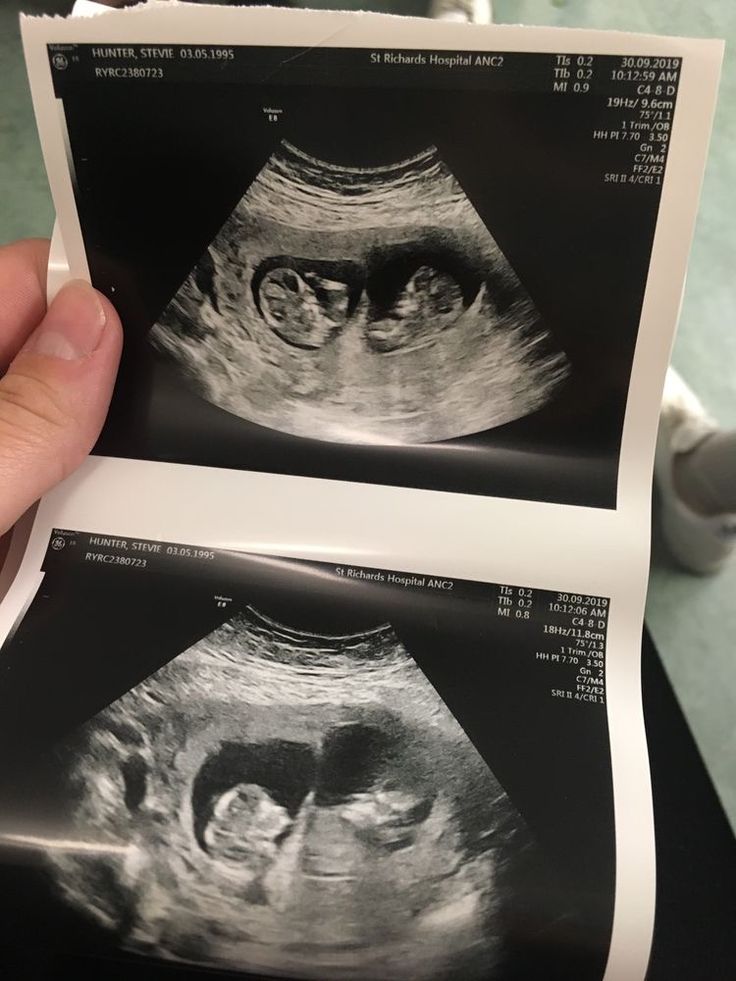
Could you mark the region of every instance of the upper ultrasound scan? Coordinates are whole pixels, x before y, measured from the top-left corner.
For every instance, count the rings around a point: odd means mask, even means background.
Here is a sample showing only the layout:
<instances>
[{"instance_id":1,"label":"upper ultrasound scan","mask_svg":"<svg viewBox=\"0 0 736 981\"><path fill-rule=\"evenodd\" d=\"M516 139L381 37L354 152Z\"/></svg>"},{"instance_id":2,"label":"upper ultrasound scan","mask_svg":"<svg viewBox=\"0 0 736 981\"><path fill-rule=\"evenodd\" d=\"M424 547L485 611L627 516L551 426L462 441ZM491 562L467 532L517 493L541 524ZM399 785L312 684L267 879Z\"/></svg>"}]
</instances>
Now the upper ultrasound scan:
<instances>
[{"instance_id":1,"label":"upper ultrasound scan","mask_svg":"<svg viewBox=\"0 0 736 981\"><path fill-rule=\"evenodd\" d=\"M548 401L570 370L563 351L552 349L533 302L478 214L434 147L393 165L370 168L345 167L317 160L284 141L266 164L150 333L152 344L179 365L198 393L214 404L252 422L295 435L339 442L376 443L425 443L485 431L532 413Z\"/></svg>"}]
</instances>

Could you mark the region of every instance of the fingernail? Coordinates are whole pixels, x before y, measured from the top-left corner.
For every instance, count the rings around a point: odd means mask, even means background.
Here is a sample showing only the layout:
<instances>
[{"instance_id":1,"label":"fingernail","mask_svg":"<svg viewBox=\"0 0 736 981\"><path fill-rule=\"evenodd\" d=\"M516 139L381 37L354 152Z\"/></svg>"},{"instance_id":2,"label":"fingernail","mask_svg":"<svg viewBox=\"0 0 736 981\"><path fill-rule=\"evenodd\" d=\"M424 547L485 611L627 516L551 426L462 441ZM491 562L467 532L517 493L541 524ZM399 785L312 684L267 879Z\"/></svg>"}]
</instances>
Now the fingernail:
<instances>
[{"instance_id":1,"label":"fingernail","mask_svg":"<svg viewBox=\"0 0 736 981\"><path fill-rule=\"evenodd\" d=\"M64 286L53 301L44 318L24 346L24 352L69 361L79 360L88 356L98 347L106 322L105 309L97 292L86 281L74 280Z\"/></svg>"}]
</instances>

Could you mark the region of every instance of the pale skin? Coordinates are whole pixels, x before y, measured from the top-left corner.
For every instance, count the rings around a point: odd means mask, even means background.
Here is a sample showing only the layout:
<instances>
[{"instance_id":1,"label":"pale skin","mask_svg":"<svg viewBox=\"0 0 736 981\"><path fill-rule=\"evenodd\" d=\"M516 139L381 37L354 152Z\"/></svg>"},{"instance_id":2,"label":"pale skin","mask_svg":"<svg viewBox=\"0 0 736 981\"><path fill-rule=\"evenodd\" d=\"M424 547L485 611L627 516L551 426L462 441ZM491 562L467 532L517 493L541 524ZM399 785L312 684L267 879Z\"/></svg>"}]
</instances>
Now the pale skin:
<instances>
[{"instance_id":1,"label":"pale skin","mask_svg":"<svg viewBox=\"0 0 736 981\"><path fill-rule=\"evenodd\" d=\"M0 565L4 551L2 537L36 500L80 465L96 441L107 412L122 349L122 331L119 318L108 300L86 283L78 280L65 285L47 309L46 296L46 269L49 246L47 239L28 239L0 247Z\"/></svg>"}]
</instances>

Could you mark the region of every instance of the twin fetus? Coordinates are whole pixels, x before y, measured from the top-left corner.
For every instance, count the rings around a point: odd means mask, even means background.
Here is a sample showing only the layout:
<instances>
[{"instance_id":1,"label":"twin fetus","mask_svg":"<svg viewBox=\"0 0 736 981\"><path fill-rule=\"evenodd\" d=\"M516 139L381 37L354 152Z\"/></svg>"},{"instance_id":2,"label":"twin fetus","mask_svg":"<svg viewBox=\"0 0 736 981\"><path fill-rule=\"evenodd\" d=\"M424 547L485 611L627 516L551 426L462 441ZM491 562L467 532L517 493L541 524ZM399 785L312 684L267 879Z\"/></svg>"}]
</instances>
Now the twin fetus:
<instances>
[{"instance_id":1,"label":"twin fetus","mask_svg":"<svg viewBox=\"0 0 736 981\"><path fill-rule=\"evenodd\" d=\"M468 298L454 275L419 257L408 266L405 261L394 262L395 269L385 267L366 281L355 264L291 260L281 258L262 264L253 279L253 295L260 315L271 330L287 344L306 350L321 349L341 332L349 320L358 322L368 348L377 353L389 353L400 349L425 346L460 317L467 306Z\"/></svg>"}]
</instances>

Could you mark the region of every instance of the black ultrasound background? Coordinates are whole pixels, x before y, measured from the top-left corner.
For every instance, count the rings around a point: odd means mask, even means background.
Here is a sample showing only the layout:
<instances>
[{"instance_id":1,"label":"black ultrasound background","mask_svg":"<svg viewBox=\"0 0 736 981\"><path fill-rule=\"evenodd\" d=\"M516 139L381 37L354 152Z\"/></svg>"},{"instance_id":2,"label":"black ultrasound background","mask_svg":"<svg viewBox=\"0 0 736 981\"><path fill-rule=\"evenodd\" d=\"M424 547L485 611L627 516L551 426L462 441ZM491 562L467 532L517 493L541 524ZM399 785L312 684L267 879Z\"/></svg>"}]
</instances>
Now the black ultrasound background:
<instances>
[{"instance_id":1,"label":"black ultrasound background","mask_svg":"<svg viewBox=\"0 0 736 981\"><path fill-rule=\"evenodd\" d=\"M604 707L550 698L548 683L533 670L534 627L497 616L486 585L458 582L450 597L388 584L341 579L319 564L220 552L215 562L170 561L166 573L77 563L64 552L48 554L45 579L24 620L3 648L0 684L0 789L4 830L27 835L24 814L44 824L44 837L63 837L66 824L54 791L58 768L49 755L60 738L249 604L267 616L298 629L333 634L367 629L388 621L485 759L539 843L538 860L527 873L528 910L510 925L503 973L493 975L506 981L592 981L602 976L608 949L614 893L614 840L609 743ZM0 848L0 960L44 978L82 963L75 957L120 957L112 938L57 901L33 849ZM216 607L215 594L234 598L227 611Z\"/></svg>"},{"instance_id":2,"label":"black ultrasound background","mask_svg":"<svg viewBox=\"0 0 736 981\"><path fill-rule=\"evenodd\" d=\"M299 58L261 73L262 83L196 82L166 82L76 81L72 71L57 80L64 101L77 180L77 201L93 282L116 303L126 325L126 352L110 418L96 451L100 454L611 508L615 507L621 431L659 198L659 187L604 184L603 173L627 169L633 156L630 145L592 140L592 131L614 124L605 92L582 94L466 88L448 89L453 73L436 76L432 88L401 87L412 71L393 69L375 89L329 69L298 72ZM274 150L284 138L312 156L349 166L368 167L402 160L434 144L530 294L556 346L566 352L573 370L557 396L534 414L486 432L437 443L411 446L345 445L292 436L245 421L200 399L144 342L148 332ZM285 110L277 124L268 122L262 108L274 104ZM552 58L543 70L551 89Z\"/></svg>"}]
</instances>

